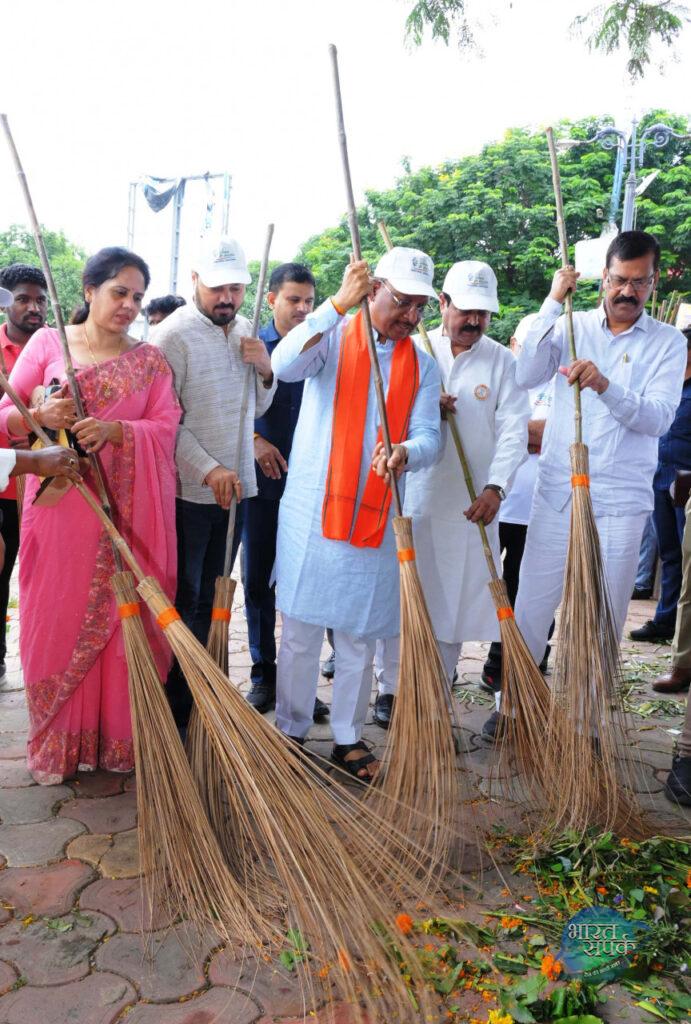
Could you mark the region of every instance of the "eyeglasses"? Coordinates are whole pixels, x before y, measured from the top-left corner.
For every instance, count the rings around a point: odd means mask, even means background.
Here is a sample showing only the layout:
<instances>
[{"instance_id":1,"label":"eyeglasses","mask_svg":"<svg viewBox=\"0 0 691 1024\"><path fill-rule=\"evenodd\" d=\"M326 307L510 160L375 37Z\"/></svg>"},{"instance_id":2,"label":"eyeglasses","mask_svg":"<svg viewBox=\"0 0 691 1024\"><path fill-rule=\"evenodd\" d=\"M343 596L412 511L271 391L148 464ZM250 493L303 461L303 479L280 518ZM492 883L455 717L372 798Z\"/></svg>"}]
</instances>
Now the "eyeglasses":
<instances>
[{"instance_id":1,"label":"eyeglasses","mask_svg":"<svg viewBox=\"0 0 691 1024\"><path fill-rule=\"evenodd\" d=\"M388 284L384 279L381 284L389 293L396 307L402 312L414 311L420 316L422 316L427 306L427 302L417 303L411 298L403 299L396 295Z\"/></svg>"},{"instance_id":2,"label":"eyeglasses","mask_svg":"<svg viewBox=\"0 0 691 1024\"><path fill-rule=\"evenodd\" d=\"M641 291L650 285L654 278L654 274L648 276L643 278L636 278L630 279L608 273L609 282L612 287L618 289L622 289L629 285L636 291Z\"/></svg>"}]
</instances>

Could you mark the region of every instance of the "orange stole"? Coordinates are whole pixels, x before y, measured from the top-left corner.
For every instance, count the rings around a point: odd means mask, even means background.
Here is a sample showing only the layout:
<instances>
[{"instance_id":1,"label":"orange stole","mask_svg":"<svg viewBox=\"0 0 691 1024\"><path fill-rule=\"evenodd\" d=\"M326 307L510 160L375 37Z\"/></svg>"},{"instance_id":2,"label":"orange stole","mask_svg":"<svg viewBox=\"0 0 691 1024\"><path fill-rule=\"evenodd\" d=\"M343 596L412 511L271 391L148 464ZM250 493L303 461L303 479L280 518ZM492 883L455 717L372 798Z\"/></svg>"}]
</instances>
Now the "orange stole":
<instances>
[{"instance_id":1,"label":"orange stole","mask_svg":"<svg viewBox=\"0 0 691 1024\"><path fill-rule=\"evenodd\" d=\"M358 547L380 547L383 538L391 499L391 489L383 479L369 472L357 515L353 526L358 489L371 370L363 318L361 310L349 323L342 338L335 388L331 448L322 509L322 534L329 539L347 541ZM412 339L408 337L394 345L386 407L392 444L406 440L410 417L419 386L419 364ZM377 441L382 439L381 427L377 435Z\"/></svg>"}]
</instances>

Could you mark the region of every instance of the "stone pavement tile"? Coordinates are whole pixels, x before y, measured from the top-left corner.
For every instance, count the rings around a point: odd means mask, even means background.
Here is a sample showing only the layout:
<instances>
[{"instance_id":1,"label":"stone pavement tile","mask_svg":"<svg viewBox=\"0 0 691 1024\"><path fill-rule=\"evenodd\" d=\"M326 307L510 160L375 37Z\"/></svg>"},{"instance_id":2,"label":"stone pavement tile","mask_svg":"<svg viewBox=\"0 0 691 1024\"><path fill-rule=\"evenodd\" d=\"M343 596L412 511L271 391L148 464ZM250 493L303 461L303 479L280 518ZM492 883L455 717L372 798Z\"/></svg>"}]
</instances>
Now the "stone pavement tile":
<instances>
[{"instance_id":1,"label":"stone pavement tile","mask_svg":"<svg viewBox=\"0 0 691 1024\"><path fill-rule=\"evenodd\" d=\"M0 734L0 759L24 759L26 756L26 747L27 739L26 732L22 733L4 733Z\"/></svg>"},{"instance_id":2,"label":"stone pavement tile","mask_svg":"<svg viewBox=\"0 0 691 1024\"><path fill-rule=\"evenodd\" d=\"M464 768L484 777L505 777L509 771L505 765L500 770L499 757L499 749L493 745L480 741L479 745L475 746L467 752L464 758ZM476 742L471 736L471 742Z\"/></svg>"},{"instance_id":3,"label":"stone pavement tile","mask_svg":"<svg viewBox=\"0 0 691 1024\"><path fill-rule=\"evenodd\" d=\"M35 786L36 784L24 761L20 760L0 760L0 788L24 787Z\"/></svg>"},{"instance_id":4,"label":"stone pavement tile","mask_svg":"<svg viewBox=\"0 0 691 1024\"><path fill-rule=\"evenodd\" d=\"M136 878L142 873L139 864L138 835L136 828L131 831L118 833L113 836L112 844L102 857L99 865L101 872L105 877L118 879L123 878Z\"/></svg>"},{"instance_id":5,"label":"stone pavement tile","mask_svg":"<svg viewBox=\"0 0 691 1024\"><path fill-rule=\"evenodd\" d=\"M136 794L131 792L108 797L83 800L73 800L59 810L59 816L80 821L94 834L111 834L131 830L136 824Z\"/></svg>"},{"instance_id":6,"label":"stone pavement tile","mask_svg":"<svg viewBox=\"0 0 691 1024\"><path fill-rule=\"evenodd\" d=\"M80 772L76 778L69 781L68 785L73 789L76 796L81 797L110 797L123 792L125 782L130 776L121 773L109 772L98 770L94 772Z\"/></svg>"},{"instance_id":7,"label":"stone pavement tile","mask_svg":"<svg viewBox=\"0 0 691 1024\"><path fill-rule=\"evenodd\" d=\"M3 995L12 988L18 977L18 975L16 971L10 964L0 961L0 995Z\"/></svg>"},{"instance_id":8,"label":"stone pavement tile","mask_svg":"<svg viewBox=\"0 0 691 1024\"><path fill-rule=\"evenodd\" d=\"M4 925L12 916L11 911L5 907L0 906L0 926Z\"/></svg>"},{"instance_id":9,"label":"stone pavement tile","mask_svg":"<svg viewBox=\"0 0 691 1024\"><path fill-rule=\"evenodd\" d=\"M494 773L482 778L479 784L479 791L481 795L502 804L500 819L508 804L517 803L517 804L528 803L530 799L529 787L522 776L514 776L510 778L503 778Z\"/></svg>"},{"instance_id":10,"label":"stone pavement tile","mask_svg":"<svg viewBox=\"0 0 691 1024\"><path fill-rule=\"evenodd\" d=\"M0 790L0 818L4 825L14 825L45 821L53 817L54 808L59 802L73 797L72 790L65 786L37 786L4 790Z\"/></svg>"},{"instance_id":11,"label":"stone pavement tile","mask_svg":"<svg viewBox=\"0 0 691 1024\"><path fill-rule=\"evenodd\" d=\"M20 705L12 707L3 707L0 716L0 733L12 733L21 732L28 729L28 710Z\"/></svg>"},{"instance_id":12,"label":"stone pavement tile","mask_svg":"<svg viewBox=\"0 0 691 1024\"><path fill-rule=\"evenodd\" d=\"M0 899L14 908L17 916L27 914L56 916L66 914L73 905L77 894L94 876L93 869L78 860L66 860L47 867L23 868L9 868L0 873Z\"/></svg>"},{"instance_id":13,"label":"stone pavement tile","mask_svg":"<svg viewBox=\"0 0 691 1024\"><path fill-rule=\"evenodd\" d=\"M86 834L82 834L75 839L67 846L66 853L67 857L85 861L95 867L99 865L102 858L106 851L110 849L113 843L112 837Z\"/></svg>"},{"instance_id":14,"label":"stone pavement tile","mask_svg":"<svg viewBox=\"0 0 691 1024\"><path fill-rule=\"evenodd\" d=\"M200 935L184 922L170 929L145 935L133 933L118 933L100 947L96 954L96 964L99 969L116 971L126 977L136 985L143 999L156 1002L174 1000L207 986L203 965L219 942L218 935L209 929Z\"/></svg>"},{"instance_id":15,"label":"stone pavement tile","mask_svg":"<svg viewBox=\"0 0 691 1024\"><path fill-rule=\"evenodd\" d=\"M0 826L0 852L6 859L9 866L24 867L39 865L62 858L65 845L72 839L84 831L84 826L79 822L57 817L42 823L40 829L34 824Z\"/></svg>"},{"instance_id":16,"label":"stone pavement tile","mask_svg":"<svg viewBox=\"0 0 691 1024\"><path fill-rule=\"evenodd\" d=\"M0 932L0 958L13 964L30 985L56 985L78 980L90 972L90 957L103 938L114 931L113 921L102 915L93 913L83 915L71 913L62 917L37 919L26 925L20 920L11 921Z\"/></svg>"},{"instance_id":17,"label":"stone pavement tile","mask_svg":"<svg viewBox=\"0 0 691 1024\"><path fill-rule=\"evenodd\" d=\"M221 950L212 957L208 970L209 981L214 985L221 985L239 989L250 994L260 1004L265 1015L270 1016L280 1016L305 1015L309 1008L295 976L273 963L264 963L253 958L244 958L240 955L235 960L232 953L226 950Z\"/></svg>"},{"instance_id":18,"label":"stone pavement tile","mask_svg":"<svg viewBox=\"0 0 691 1024\"><path fill-rule=\"evenodd\" d=\"M137 1000L136 993L130 984L116 975L97 972L80 981L54 987L47 992L45 988L24 987L0 998L0 1021L4 1024L82 1024L114 1024L123 1009ZM47 999L51 1000L49 1017L47 1011Z\"/></svg>"},{"instance_id":19,"label":"stone pavement tile","mask_svg":"<svg viewBox=\"0 0 691 1024\"><path fill-rule=\"evenodd\" d=\"M94 910L104 913L115 921L119 929L125 932L140 931L145 921L147 930L158 930L168 927L172 922L171 916L162 907L155 910L151 919L140 879L124 879L120 880L102 879L92 883L80 894L79 905L82 911Z\"/></svg>"},{"instance_id":20,"label":"stone pavement tile","mask_svg":"<svg viewBox=\"0 0 691 1024\"><path fill-rule=\"evenodd\" d=\"M125 777L124 790L127 792L136 791L136 777L134 773Z\"/></svg>"},{"instance_id":21,"label":"stone pavement tile","mask_svg":"<svg viewBox=\"0 0 691 1024\"><path fill-rule=\"evenodd\" d=\"M366 1014L357 1015L351 1006L342 1003L329 1007L325 1007L317 1012L309 1012L305 1015L287 1017L283 1016L277 1017L264 1016L256 1024L270 1024L274 1021L280 1021L280 1024L370 1024L370 1019ZM387 1024L393 1024L393 1022L387 1022Z\"/></svg>"},{"instance_id":22,"label":"stone pavement tile","mask_svg":"<svg viewBox=\"0 0 691 1024\"><path fill-rule=\"evenodd\" d=\"M251 1024L259 1019L261 1012L257 1004L242 993L220 988L216 988L204 992L183 1003L148 1004L138 1003L125 1019L128 1024Z\"/></svg>"}]
</instances>

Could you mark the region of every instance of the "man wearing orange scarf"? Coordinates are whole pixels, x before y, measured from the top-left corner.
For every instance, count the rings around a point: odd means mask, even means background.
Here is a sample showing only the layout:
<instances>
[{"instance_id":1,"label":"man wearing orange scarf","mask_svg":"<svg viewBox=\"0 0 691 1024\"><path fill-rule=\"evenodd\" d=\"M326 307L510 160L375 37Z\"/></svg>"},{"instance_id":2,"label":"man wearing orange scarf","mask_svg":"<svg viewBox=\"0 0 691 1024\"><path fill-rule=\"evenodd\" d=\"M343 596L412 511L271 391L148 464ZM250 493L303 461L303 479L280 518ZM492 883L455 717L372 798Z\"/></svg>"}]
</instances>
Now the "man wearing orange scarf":
<instances>
[{"instance_id":1,"label":"man wearing orange scarf","mask_svg":"<svg viewBox=\"0 0 691 1024\"><path fill-rule=\"evenodd\" d=\"M430 257L416 249L395 248L380 259L372 279L365 261L349 263L339 290L280 341L272 355L273 372L282 381L306 380L280 512L276 561L277 605L282 614L282 638L278 657L276 721L279 729L302 744L312 723L324 626L333 626L337 656L331 717L334 742L332 761L366 783L376 771L376 762L361 739L371 690L374 647L377 637L397 638L399 631L399 576L391 519L391 496L381 472L405 474L433 464L440 445L439 373L434 361L411 343L428 299L436 297L432 285L434 268ZM386 397L387 412L394 449L387 467L378 456L376 474L372 468L373 453L380 439L379 420L362 312L349 319L344 314L367 296Z\"/></svg>"}]
</instances>

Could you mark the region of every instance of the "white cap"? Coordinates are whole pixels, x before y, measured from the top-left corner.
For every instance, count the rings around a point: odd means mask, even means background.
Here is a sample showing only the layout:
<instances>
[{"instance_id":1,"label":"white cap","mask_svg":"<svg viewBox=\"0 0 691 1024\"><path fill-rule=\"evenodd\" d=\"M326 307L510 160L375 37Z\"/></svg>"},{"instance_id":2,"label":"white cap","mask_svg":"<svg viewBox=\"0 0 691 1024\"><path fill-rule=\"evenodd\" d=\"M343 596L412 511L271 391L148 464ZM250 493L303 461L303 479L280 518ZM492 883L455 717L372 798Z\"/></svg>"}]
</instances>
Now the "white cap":
<instances>
[{"instance_id":1,"label":"white cap","mask_svg":"<svg viewBox=\"0 0 691 1024\"><path fill-rule=\"evenodd\" d=\"M490 266L484 262L468 260L455 263L446 274L442 290L451 297L454 306L460 310L482 310L497 313L499 309L497 294L497 281L496 276Z\"/></svg>"},{"instance_id":2,"label":"white cap","mask_svg":"<svg viewBox=\"0 0 691 1024\"><path fill-rule=\"evenodd\" d=\"M377 278L387 280L400 293L410 295L426 295L433 298L438 298L432 286L434 274L434 264L430 257L420 250L396 246L387 252L379 261L373 274Z\"/></svg>"},{"instance_id":3,"label":"white cap","mask_svg":"<svg viewBox=\"0 0 691 1024\"><path fill-rule=\"evenodd\" d=\"M14 297L12 292L4 288L0 288L0 307L6 307L12 305L14 301Z\"/></svg>"},{"instance_id":4,"label":"white cap","mask_svg":"<svg viewBox=\"0 0 691 1024\"><path fill-rule=\"evenodd\" d=\"M513 334L518 344L522 346L529 330L539 314L535 313L531 313L524 316L520 321L514 330Z\"/></svg>"},{"instance_id":5,"label":"white cap","mask_svg":"<svg viewBox=\"0 0 691 1024\"><path fill-rule=\"evenodd\" d=\"M251 276L248 271L245 254L242 248L236 240L228 237L223 237L217 244L213 245L208 241L204 242L196 259L192 264L192 270L196 272L204 285L211 288L229 284L250 284Z\"/></svg>"}]
</instances>

